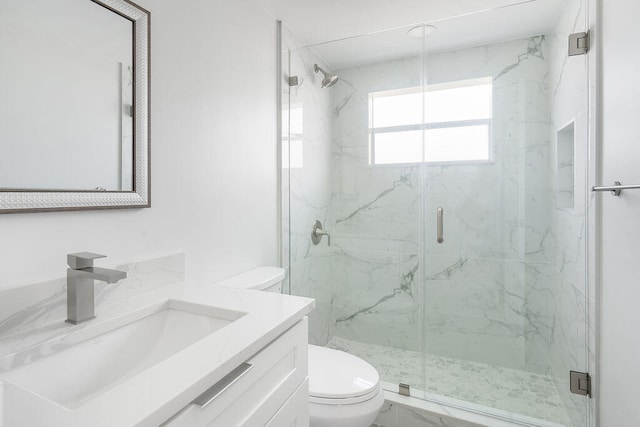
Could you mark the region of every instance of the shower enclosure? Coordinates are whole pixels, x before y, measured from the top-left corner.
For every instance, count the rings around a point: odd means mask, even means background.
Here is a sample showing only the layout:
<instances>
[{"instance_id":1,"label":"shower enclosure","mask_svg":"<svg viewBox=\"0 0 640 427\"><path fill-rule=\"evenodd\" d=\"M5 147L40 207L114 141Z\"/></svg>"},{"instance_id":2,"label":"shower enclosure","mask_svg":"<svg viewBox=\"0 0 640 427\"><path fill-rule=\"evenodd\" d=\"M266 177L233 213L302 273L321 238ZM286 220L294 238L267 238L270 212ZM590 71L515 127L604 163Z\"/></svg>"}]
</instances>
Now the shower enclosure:
<instances>
[{"instance_id":1,"label":"shower enclosure","mask_svg":"<svg viewBox=\"0 0 640 427\"><path fill-rule=\"evenodd\" d=\"M587 426L588 398L569 392L569 371L587 372L587 261L588 70L586 56L567 56L568 35L587 30L587 0L568 0L543 9L530 2L309 46L282 25L282 194L283 264L287 269L285 292L316 298L317 307L310 317L310 342L346 351L369 361L379 372L385 389L398 393L399 383L410 385L412 396L535 426ZM330 236L314 245L311 233L317 219Z\"/></svg>"}]
</instances>

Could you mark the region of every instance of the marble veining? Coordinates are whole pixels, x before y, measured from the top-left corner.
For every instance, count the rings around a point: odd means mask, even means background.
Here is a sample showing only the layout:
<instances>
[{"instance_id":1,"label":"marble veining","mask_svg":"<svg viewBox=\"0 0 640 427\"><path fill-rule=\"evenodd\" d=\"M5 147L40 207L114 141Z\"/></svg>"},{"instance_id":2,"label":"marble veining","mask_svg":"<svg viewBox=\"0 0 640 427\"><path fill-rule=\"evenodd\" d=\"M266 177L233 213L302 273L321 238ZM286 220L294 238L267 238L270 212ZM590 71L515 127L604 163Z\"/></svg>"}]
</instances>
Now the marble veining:
<instances>
[{"instance_id":1,"label":"marble veining","mask_svg":"<svg viewBox=\"0 0 640 427\"><path fill-rule=\"evenodd\" d=\"M0 358L10 353L20 351L66 333L69 325L64 322L66 318L66 277L0 291L0 312L3 316L0 320ZM185 277L185 257L183 253L143 261L111 266L116 269L127 272L127 278L115 284L110 285L96 281L96 310L113 303L138 295L183 281Z\"/></svg>"},{"instance_id":2,"label":"marble veining","mask_svg":"<svg viewBox=\"0 0 640 427\"><path fill-rule=\"evenodd\" d=\"M557 164L557 132L572 122L574 131L574 154L573 186L577 191L571 197L570 208L555 210L551 226L554 237L550 248L553 255L550 260L554 281L547 286L549 297L544 305L555 310L545 316L553 323L545 335L545 343L542 351L546 352L551 374L570 417L572 426L587 426L587 408L590 400L571 394L566 386L568 370L588 371L593 352L587 349L588 342L587 317L588 298L586 286L587 280L587 249L586 232L588 225L586 219L588 207L585 192L579 190L588 188L587 164L588 156L588 82L585 56L567 57L566 52L567 34L587 30L585 1L581 0L568 0L549 37L549 56L550 66L549 81L553 90L550 96L551 111L552 163ZM531 304L536 312L545 312L541 301L532 300ZM552 172L553 183L561 182L562 176L557 170Z\"/></svg>"},{"instance_id":3,"label":"marble veining","mask_svg":"<svg viewBox=\"0 0 640 427\"><path fill-rule=\"evenodd\" d=\"M543 315L552 293L545 293L540 305L526 300L533 292L536 273L552 288L562 274L575 275L562 266L580 258L580 251L565 251L558 257L559 241L569 240L569 233L555 227L549 214L555 208L548 81L553 51L549 41L556 37L542 35L514 41L429 55L424 71L430 83L494 76L493 162L486 165L401 166L373 167L368 164L366 93L378 90L410 86L421 65L419 57L335 71L349 83L332 87L332 102L341 112L333 118L333 194L329 218L333 217L334 239L339 249L335 253L333 312L335 316L334 335L413 349L422 338L432 352L444 356L475 360L521 370L548 374L550 367L549 349L553 332L558 330L553 316ZM393 295L403 271L407 271L406 258L422 256L418 248L394 248L385 242L400 241L419 246L422 235L427 239L423 248L424 262L416 271L417 289L410 295ZM435 216L430 211L444 205L446 214L445 244L434 245ZM424 337L418 326L422 315L425 321ZM546 268L557 260L559 270ZM398 312L410 316L398 320Z\"/></svg>"},{"instance_id":4,"label":"marble veining","mask_svg":"<svg viewBox=\"0 0 640 427\"><path fill-rule=\"evenodd\" d=\"M238 366L295 325L300 341L306 336L306 316L313 309L314 303L311 299L213 286L197 282L182 281L124 299L116 304L105 305L95 320L79 325L67 325L63 333L22 352L25 357L10 368L65 349L71 344L96 342L105 338L103 334L125 325L170 304L176 303L178 307L196 306L224 319L233 321L203 337L191 345L187 345L169 357L153 360L153 353L160 357L168 347L153 348L150 355L144 350L147 345L154 347L157 341L144 342L140 347L142 359L150 356L153 364L139 371L140 364L129 365L133 377L125 376L99 391L94 388L96 378L79 364L78 376L88 374L87 392L79 389L80 397L91 397L68 407L58 401L49 400L46 393L40 394L27 384L12 381L11 374L0 376L0 388L4 404L0 413L0 424L21 427L60 425L75 427L106 425L121 426L144 425L161 425L209 387L222 379L234 366ZM117 358L119 347L116 343L111 353L102 353L95 359L116 373L127 363L111 365L113 356ZM90 345L80 350L87 367L91 365L96 348ZM4 371L12 356L6 356L0 360ZM36 364L30 373L36 381L40 373ZM44 325L42 336L47 335L47 325ZM156 331L163 334L165 324ZM100 372L103 379L106 370ZM78 378L66 378L71 381Z\"/></svg>"},{"instance_id":5,"label":"marble veining","mask_svg":"<svg viewBox=\"0 0 640 427\"><path fill-rule=\"evenodd\" d=\"M351 94L346 95L342 101L337 104L334 108L335 116L339 116L341 111L349 102L354 94L355 93L351 93Z\"/></svg>"},{"instance_id":6,"label":"marble veining","mask_svg":"<svg viewBox=\"0 0 640 427\"><path fill-rule=\"evenodd\" d=\"M332 297L333 291L332 248L327 246L327 238L315 247L310 240L310 231L315 220L320 220L329 232L334 233L329 219L331 198L331 146L331 128L333 119L330 108L330 91L321 88L318 75L313 72L313 64L317 63L326 69L330 68L287 28L283 25L282 40L286 55L287 69L283 68L285 81L288 76L299 76L298 86L283 85L284 113L295 110L298 114L289 121L283 121L283 139L299 138L302 144L301 161L297 167L290 160L282 163L291 166L283 169L283 193L290 197L283 197L283 229L284 255L283 266L287 268L287 293L316 298L317 308L309 316L309 339L312 344L326 344L331 329Z\"/></svg>"},{"instance_id":7,"label":"marble veining","mask_svg":"<svg viewBox=\"0 0 640 427\"><path fill-rule=\"evenodd\" d=\"M580 19L584 19L583 9L584 5L584 0L573 0L568 2L563 11L553 32L555 37L562 38L567 34L574 33L578 31ZM564 79L564 74L566 69L566 65L569 58L568 56L563 55L562 60L562 64L558 67L559 71L557 80L555 86L554 85L553 98L555 99L558 93L561 84Z\"/></svg>"},{"instance_id":8,"label":"marble veining","mask_svg":"<svg viewBox=\"0 0 640 427\"><path fill-rule=\"evenodd\" d=\"M512 70L517 67L524 61L528 59L533 56L544 60L544 54L541 47L545 40L545 35L530 37L526 52L518 55L517 60L515 63L507 66L493 78L497 80Z\"/></svg>"},{"instance_id":9,"label":"marble veining","mask_svg":"<svg viewBox=\"0 0 640 427\"><path fill-rule=\"evenodd\" d=\"M380 299L373 304L358 311L348 316L336 319L335 323L338 324L342 322L346 322L352 320L362 313L369 313L381 304L393 298L397 295L401 293L407 294L408 296L413 297L412 287L414 286L415 277L419 264L416 264L406 273L401 276L399 287L393 289L389 295L382 296Z\"/></svg>"},{"instance_id":10,"label":"marble veining","mask_svg":"<svg viewBox=\"0 0 640 427\"><path fill-rule=\"evenodd\" d=\"M586 165L587 112L584 58L566 59L566 34L579 30L584 14L583 0L569 0L553 29L546 34L482 46L433 53L362 66L333 70L342 79L329 90L320 90L309 65L320 60L307 48L292 53L300 65L292 75L308 74L302 86L295 89L293 102L305 104L305 149L315 158L311 167L292 172L290 217L291 239L291 275L303 281L291 284L294 295L297 289L317 298L321 312L311 322L314 339L324 343L331 337L417 352L424 349L435 357L462 360L540 376L547 383L552 380L568 426L583 426L586 403L566 392L566 374L569 369L584 369L587 301L585 291L586 199L576 191L572 208L556 209L558 172L556 132L574 121L576 139L574 189L587 188ZM483 164L418 164L374 166L369 164L368 95L372 92L492 76L493 102L491 161ZM332 234L332 248L309 247L308 226L316 216ZM436 207L445 209L445 243L435 244ZM340 41L333 43L336 49L344 48Z\"/></svg>"},{"instance_id":11,"label":"marble veining","mask_svg":"<svg viewBox=\"0 0 640 427\"><path fill-rule=\"evenodd\" d=\"M342 222L348 221L355 217L359 212L365 211L369 209L377 203L378 201L392 192L400 185L407 185L411 187L411 183L410 178L408 174L402 174L399 179L393 182L391 187L383 190L369 202L366 202L350 213L346 216L335 220L335 223L338 224Z\"/></svg>"},{"instance_id":12,"label":"marble veining","mask_svg":"<svg viewBox=\"0 0 640 427\"><path fill-rule=\"evenodd\" d=\"M454 263L448 266L442 270L434 274L427 275L424 280L433 280L450 279L456 272L460 271L464 267L468 260L467 258L461 258Z\"/></svg>"}]
</instances>

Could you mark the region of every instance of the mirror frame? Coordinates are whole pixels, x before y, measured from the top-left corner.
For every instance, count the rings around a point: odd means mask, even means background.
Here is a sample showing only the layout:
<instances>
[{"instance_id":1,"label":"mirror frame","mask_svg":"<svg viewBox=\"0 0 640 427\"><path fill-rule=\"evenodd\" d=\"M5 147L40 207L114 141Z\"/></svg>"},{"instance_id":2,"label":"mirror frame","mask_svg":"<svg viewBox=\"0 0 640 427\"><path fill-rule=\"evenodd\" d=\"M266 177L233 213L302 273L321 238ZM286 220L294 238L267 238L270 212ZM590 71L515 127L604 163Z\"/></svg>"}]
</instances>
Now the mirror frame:
<instances>
[{"instance_id":1,"label":"mirror frame","mask_svg":"<svg viewBox=\"0 0 640 427\"><path fill-rule=\"evenodd\" d=\"M0 191L0 213L18 213L56 211L131 208L146 208L151 206L150 175L150 12L127 0L87 0L95 3L131 21L133 26L134 109L133 132L134 161L133 191L96 191L22 190Z\"/></svg>"}]
</instances>

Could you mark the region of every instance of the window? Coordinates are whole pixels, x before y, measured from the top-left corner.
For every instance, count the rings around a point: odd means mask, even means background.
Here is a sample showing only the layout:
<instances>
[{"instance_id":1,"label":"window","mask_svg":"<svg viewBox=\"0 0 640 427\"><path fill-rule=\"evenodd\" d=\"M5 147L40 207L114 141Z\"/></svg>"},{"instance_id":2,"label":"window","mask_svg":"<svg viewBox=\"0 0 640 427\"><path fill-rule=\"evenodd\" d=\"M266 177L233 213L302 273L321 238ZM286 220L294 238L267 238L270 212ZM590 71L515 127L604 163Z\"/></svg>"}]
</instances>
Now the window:
<instances>
[{"instance_id":1,"label":"window","mask_svg":"<svg viewBox=\"0 0 640 427\"><path fill-rule=\"evenodd\" d=\"M369 103L370 164L465 162L490 161L490 152L492 105L492 78L488 78L451 82L442 84L388 91L369 93Z\"/></svg>"},{"instance_id":2,"label":"window","mask_svg":"<svg viewBox=\"0 0 640 427\"><path fill-rule=\"evenodd\" d=\"M288 110L283 110L283 122L282 126L283 130L282 145L282 164L285 169L291 168L292 169L303 168L304 164L303 141L304 137L303 124L304 109L302 104L292 104Z\"/></svg>"}]
</instances>

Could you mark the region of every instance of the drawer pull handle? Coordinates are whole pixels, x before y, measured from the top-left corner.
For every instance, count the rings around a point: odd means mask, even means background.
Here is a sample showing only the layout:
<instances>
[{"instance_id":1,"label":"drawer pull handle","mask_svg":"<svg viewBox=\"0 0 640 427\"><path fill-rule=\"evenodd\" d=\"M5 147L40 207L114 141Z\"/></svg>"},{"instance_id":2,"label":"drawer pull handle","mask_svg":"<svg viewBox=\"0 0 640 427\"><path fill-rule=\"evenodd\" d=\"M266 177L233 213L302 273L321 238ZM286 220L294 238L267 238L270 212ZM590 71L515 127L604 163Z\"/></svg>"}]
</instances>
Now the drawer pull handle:
<instances>
[{"instance_id":1,"label":"drawer pull handle","mask_svg":"<svg viewBox=\"0 0 640 427\"><path fill-rule=\"evenodd\" d=\"M219 381L196 398L192 403L203 408L205 408L237 381L253 368L253 365L248 363L242 363Z\"/></svg>"}]
</instances>

